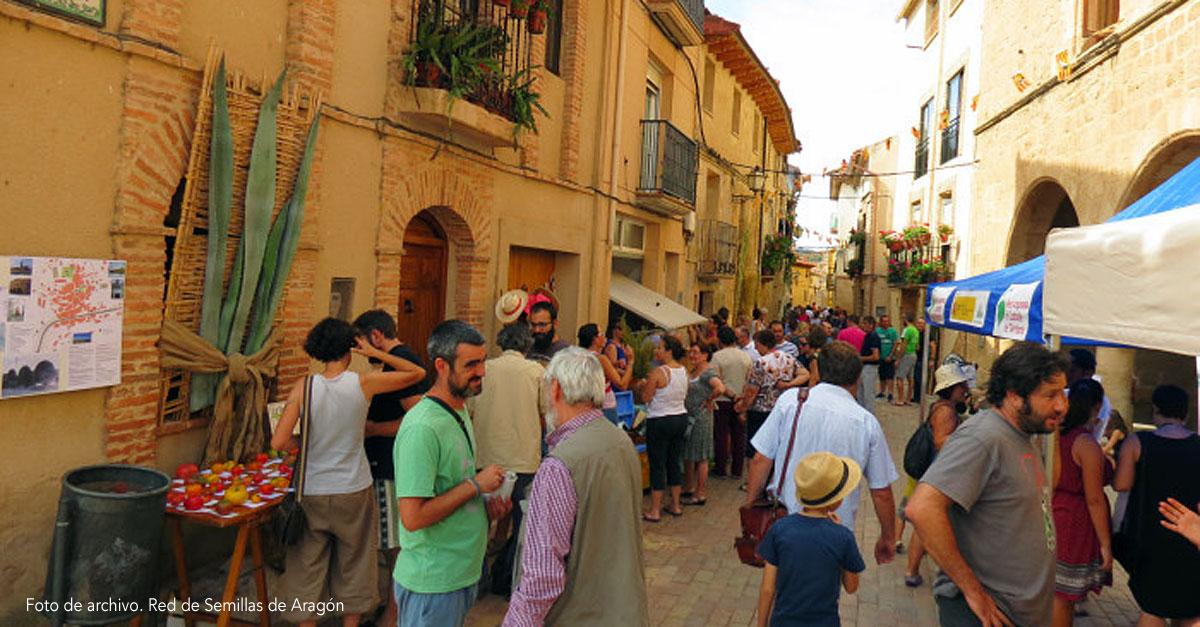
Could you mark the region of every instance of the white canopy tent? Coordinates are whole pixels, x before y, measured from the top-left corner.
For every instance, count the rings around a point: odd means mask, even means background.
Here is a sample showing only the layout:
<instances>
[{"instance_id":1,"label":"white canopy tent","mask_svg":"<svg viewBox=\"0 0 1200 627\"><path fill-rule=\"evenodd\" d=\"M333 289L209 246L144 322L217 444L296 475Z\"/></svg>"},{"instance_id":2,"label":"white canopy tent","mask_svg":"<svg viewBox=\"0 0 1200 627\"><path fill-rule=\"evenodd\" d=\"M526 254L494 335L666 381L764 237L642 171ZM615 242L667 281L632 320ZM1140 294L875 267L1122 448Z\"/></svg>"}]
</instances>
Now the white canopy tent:
<instances>
[{"instance_id":1,"label":"white canopy tent","mask_svg":"<svg viewBox=\"0 0 1200 627\"><path fill-rule=\"evenodd\" d=\"M664 329L670 330L706 322L706 318L629 278L613 272L610 284L610 300L636 314L647 321Z\"/></svg>"},{"instance_id":2,"label":"white canopy tent","mask_svg":"<svg viewBox=\"0 0 1200 627\"><path fill-rule=\"evenodd\" d=\"M1134 219L1055 231L1048 238L1046 246L1046 268L1043 299L1045 332L1189 355L1200 355L1200 258L1200 204Z\"/></svg>"}]
</instances>

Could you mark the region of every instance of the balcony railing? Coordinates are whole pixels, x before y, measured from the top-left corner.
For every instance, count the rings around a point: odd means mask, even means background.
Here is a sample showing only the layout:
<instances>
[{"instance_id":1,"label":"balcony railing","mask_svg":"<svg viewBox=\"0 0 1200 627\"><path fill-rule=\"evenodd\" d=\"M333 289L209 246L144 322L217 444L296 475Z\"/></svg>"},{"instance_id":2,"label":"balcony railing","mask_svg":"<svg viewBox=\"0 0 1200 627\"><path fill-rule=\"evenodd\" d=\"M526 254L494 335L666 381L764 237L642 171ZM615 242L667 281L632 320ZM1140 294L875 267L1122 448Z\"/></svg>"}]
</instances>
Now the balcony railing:
<instances>
[{"instance_id":1,"label":"balcony railing","mask_svg":"<svg viewBox=\"0 0 1200 627\"><path fill-rule=\"evenodd\" d=\"M936 234L927 244L890 252L888 258L888 272L887 277L889 285L919 285L949 281L954 275L954 263L945 260L950 259L952 246L949 237L944 241Z\"/></svg>"},{"instance_id":2,"label":"balcony railing","mask_svg":"<svg viewBox=\"0 0 1200 627\"><path fill-rule=\"evenodd\" d=\"M700 220L698 246L699 250L698 267L698 274L703 277L735 276L736 272L738 245L738 236L736 227L731 224L712 219Z\"/></svg>"},{"instance_id":3,"label":"balcony railing","mask_svg":"<svg viewBox=\"0 0 1200 627\"><path fill-rule=\"evenodd\" d=\"M929 140L927 136L923 135L920 139L917 140L915 151L914 169L914 179L919 179L927 173L929 164Z\"/></svg>"},{"instance_id":4,"label":"balcony railing","mask_svg":"<svg viewBox=\"0 0 1200 627\"><path fill-rule=\"evenodd\" d=\"M410 35L410 46L423 52L417 55L417 77L409 78L418 86L451 90L454 78L449 74L454 56L459 62L459 67L469 66L473 69L494 62L495 71L488 70L463 97L467 100L512 121L516 121L515 102L511 95L511 77L526 78L530 67L532 37L523 20L510 16L508 10L493 3L468 0L419 0L413 2ZM440 55L444 70L425 57ZM461 47L453 50L446 48L452 40L461 42Z\"/></svg>"},{"instance_id":5,"label":"balcony railing","mask_svg":"<svg viewBox=\"0 0 1200 627\"><path fill-rule=\"evenodd\" d=\"M638 190L639 194L665 194L694 207L695 202L698 154L697 143L665 120L642 120L642 157L640 182Z\"/></svg>"},{"instance_id":6,"label":"balcony railing","mask_svg":"<svg viewBox=\"0 0 1200 627\"><path fill-rule=\"evenodd\" d=\"M940 162L943 164L958 156L959 140L959 118L955 118L950 120L945 128L941 132L941 151Z\"/></svg>"},{"instance_id":7,"label":"balcony railing","mask_svg":"<svg viewBox=\"0 0 1200 627\"><path fill-rule=\"evenodd\" d=\"M704 32L704 26L705 6L703 0L678 0L680 4L691 19L696 28L702 33Z\"/></svg>"}]
</instances>

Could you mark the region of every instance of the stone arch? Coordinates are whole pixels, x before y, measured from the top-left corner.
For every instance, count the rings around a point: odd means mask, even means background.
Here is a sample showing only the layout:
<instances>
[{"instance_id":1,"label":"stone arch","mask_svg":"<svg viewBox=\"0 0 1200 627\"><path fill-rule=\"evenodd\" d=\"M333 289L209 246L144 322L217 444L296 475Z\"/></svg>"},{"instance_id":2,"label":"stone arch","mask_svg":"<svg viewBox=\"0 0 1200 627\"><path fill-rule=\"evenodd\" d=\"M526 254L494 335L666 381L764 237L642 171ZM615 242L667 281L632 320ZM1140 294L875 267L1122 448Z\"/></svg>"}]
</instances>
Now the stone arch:
<instances>
[{"instance_id":1,"label":"stone arch","mask_svg":"<svg viewBox=\"0 0 1200 627\"><path fill-rule=\"evenodd\" d=\"M428 210L444 231L451 246L449 253L450 301L446 310L448 317L455 317L482 328L488 295L487 276L491 260L492 218L487 208L492 193L478 179L449 167L426 168L411 174L395 176L390 173L405 171L401 165L389 163L389 155L385 154L381 215L378 235L375 303L377 307L398 315L399 285L404 233L410 221L420 212Z\"/></svg>"},{"instance_id":2,"label":"stone arch","mask_svg":"<svg viewBox=\"0 0 1200 627\"><path fill-rule=\"evenodd\" d=\"M1076 226L1080 224L1074 205L1063 186L1054 178L1044 177L1033 182L1027 190L1018 206L1010 233L1006 265L1014 265L1043 254L1046 237L1051 229L1055 228Z\"/></svg>"},{"instance_id":3,"label":"stone arch","mask_svg":"<svg viewBox=\"0 0 1200 627\"><path fill-rule=\"evenodd\" d=\"M1194 160L1200 156L1200 129L1191 129L1175 133L1165 138L1150 150L1139 166L1126 188L1120 203L1114 210L1114 214L1134 203Z\"/></svg>"},{"instance_id":4,"label":"stone arch","mask_svg":"<svg viewBox=\"0 0 1200 627\"><path fill-rule=\"evenodd\" d=\"M1114 208L1114 214L1134 203L1200 156L1200 129L1190 129L1175 133L1165 138L1149 151L1130 180L1119 205ZM1130 400L1136 417L1145 422L1151 411L1150 398L1155 387L1162 384L1173 383L1189 389L1196 384L1196 364L1194 358L1166 352L1140 349L1132 352L1132 372L1137 373L1137 383ZM1189 423L1194 429L1196 409L1193 405L1189 410Z\"/></svg>"}]
</instances>

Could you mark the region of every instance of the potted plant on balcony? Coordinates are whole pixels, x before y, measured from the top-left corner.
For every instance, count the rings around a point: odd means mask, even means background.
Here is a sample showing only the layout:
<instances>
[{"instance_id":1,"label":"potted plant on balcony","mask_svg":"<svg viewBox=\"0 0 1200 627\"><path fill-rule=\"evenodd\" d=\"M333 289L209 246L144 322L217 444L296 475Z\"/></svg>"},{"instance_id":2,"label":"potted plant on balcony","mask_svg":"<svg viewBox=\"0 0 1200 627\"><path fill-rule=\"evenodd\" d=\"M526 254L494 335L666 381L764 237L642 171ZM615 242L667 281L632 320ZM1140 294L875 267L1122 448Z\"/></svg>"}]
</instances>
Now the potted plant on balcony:
<instances>
[{"instance_id":1,"label":"potted plant on balcony","mask_svg":"<svg viewBox=\"0 0 1200 627\"><path fill-rule=\"evenodd\" d=\"M851 277L854 278L861 276L864 270L864 260L860 256L846 263L846 274Z\"/></svg>"},{"instance_id":2,"label":"potted plant on balcony","mask_svg":"<svg viewBox=\"0 0 1200 627\"><path fill-rule=\"evenodd\" d=\"M848 243L851 245L856 245L860 246L864 244L866 240L866 236L865 231L852 230L849 237Z\"/></svg>"},{"instance_id":3,"label":"potted plant on balcony","mask_svg":"<svg viewBox=\"0 0 1200 627\"><path fill-rule=\"evenodd\" d=\"M520 19L525 19L529 13L534 0L511 0L511 5L509 8L509 16Z\"/></svg>"},{"instance_id":4,"label":"potted plant on balcony","mask_svg":"<svg viewBox=\"0 0 1200 627\"><path fill-rule=\"evenodd\" d=\"M903 240L909 244L908 248L916 248L928 244L930 237L930 233L927 225L910 225L903 230Z\"/></svg>"},{"instance_id":5,"label":"potted plant on balcony","mask_svg":"<svg viewBox=\"0 0 1200 627\"><path fill-rule=\"evenodd\" d=\"M503 7L511 7L511 0L491 0L493 5Z\"/></svg>"},{"instance_id":6,"label":"potted plant on balcony","mask_svg":"<svg viewBox=\"0 0 1200 627\"><path fill-rule=\"evenodd\" d=\"M904 240L903 235L891 230L880 231L880 242L892 252L897 252L904 249Z\"/></svg>"},{"instance_id":7,"label":"potted plant on balcony","mask_svg":"<svg viewBox=\"0 0 1200 627\"><path fill-rule=\"evenodd\" d=\"M535 110L548 118L549 114L540 103L540 94L532 89L532 85L535 79L530 76L531 68L527 68L510 77L506 96L509 100L509 107L514 123L514 137L524 130L528 130L537 133L537 128L534 114Z\"/></svg>"},{"instance_id":8,"label":"potted plant on balcony","mask_svg":"<svg viewBox=\"0 0 1200 627\"><path fill-rule=\"evenodd\" d=\"M899 284L905 282L905 274L908 268L909 263L899 258L893 257L888 260L888 267L887 280L889 284Z\"/></svg>"},{"instance_id":9,"label":"potted plant on balcony","mask_svg":"<svg viewBox=\"0 0 1200 627\"><path fill-rule=\"evenodd\" d=\"M954 232L954 228L947 224L939 224L938 228L938 232L940 239L941 243L948 243L950 235Z\"/></svg>"},{"instance_id":10,"label":"potted plant on balcony","mask_svg":"<svg viewBox=\"0 0 1200 627\"><path fill-rule=\"evenodd\" d=\"M439 86L445 63L444 59L447 52L446 41L448 34L447 29L439 25L435 21L422 19L419 23L413 41L401 59L401 66L405 73L405 84L426 87Z\"/></svg>"},{"instance_id":11,"label":"potted plant on balcony","mask_svg":"<svg viewBox=\"0 0 1200 627\"><path fill-rule=\"evenodd\" d=\"M773 275L782 270L789 268L795 259L794 243L792 239L784 234L777 234L766 238L763 245L762 262L762 272L763 276Z\"/></svg>"},{"instance_id":12,"label":"potted plant on balcony","mask_svg":"<svg viewBox=\"0 0 1200 627\"><path fill-rule=\"evenodd\" d=\"M541 34L545 32L549 18L552 14L554 10L554 6L550 0L533 0L533 2L528 15L527 28L531 34Z\"/></svg>"}]
</instances>

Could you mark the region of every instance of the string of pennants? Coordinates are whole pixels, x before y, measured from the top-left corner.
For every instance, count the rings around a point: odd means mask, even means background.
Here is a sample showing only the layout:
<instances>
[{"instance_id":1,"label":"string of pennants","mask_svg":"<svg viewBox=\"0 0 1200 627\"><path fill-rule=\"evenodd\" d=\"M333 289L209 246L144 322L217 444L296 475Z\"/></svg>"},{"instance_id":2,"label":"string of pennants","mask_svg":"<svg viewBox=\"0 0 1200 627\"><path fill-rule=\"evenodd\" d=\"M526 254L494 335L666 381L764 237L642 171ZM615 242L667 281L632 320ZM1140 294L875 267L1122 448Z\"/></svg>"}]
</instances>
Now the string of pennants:
<instances>
[{"instance_id":1,"label":"string of pennants","mask_svg":"<svg viewBox=\"0 0 1200 627\"><path fill-rule=\"evenodd\" d=\"M834 247L840 245L839 241L836 237L811 229L797 225L794 231L797 237L803 237L815 240L820 243L827 246Z\"/></svg>"}]
</instances>

